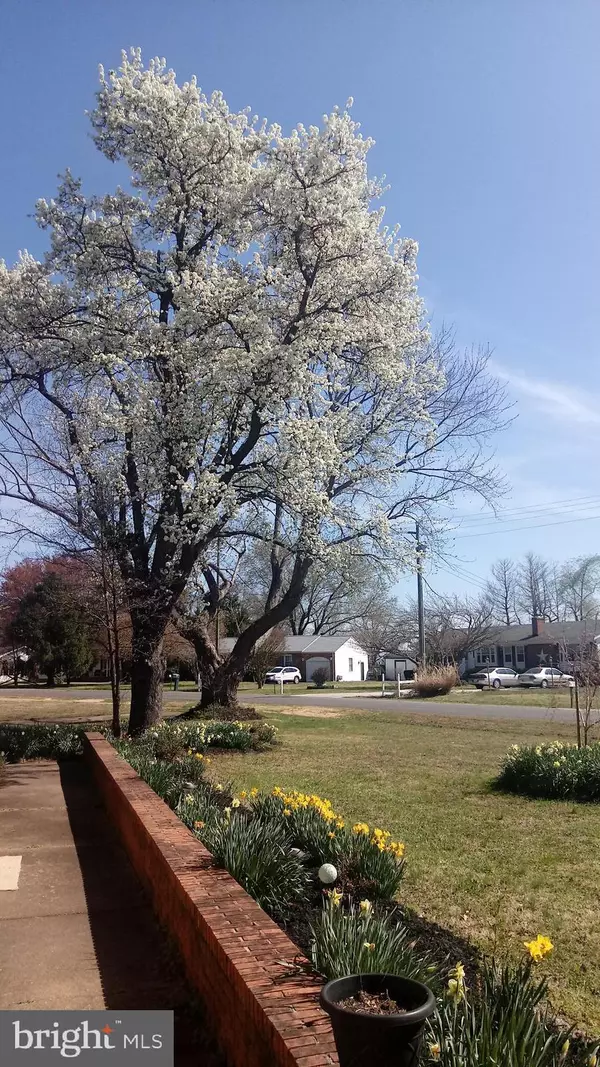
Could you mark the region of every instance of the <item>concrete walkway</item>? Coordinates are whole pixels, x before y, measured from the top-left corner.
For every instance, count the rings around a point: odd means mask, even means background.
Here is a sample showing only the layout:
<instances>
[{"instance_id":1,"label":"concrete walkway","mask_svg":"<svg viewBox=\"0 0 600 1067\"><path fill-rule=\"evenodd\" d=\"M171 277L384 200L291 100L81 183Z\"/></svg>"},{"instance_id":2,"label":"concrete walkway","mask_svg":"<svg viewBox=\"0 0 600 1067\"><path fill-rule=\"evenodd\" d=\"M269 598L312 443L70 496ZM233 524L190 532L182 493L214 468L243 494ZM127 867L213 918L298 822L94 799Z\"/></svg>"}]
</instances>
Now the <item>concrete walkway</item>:
<instances>
[{"instance_id":1,"label":"concrete walkway","mask_svg":"<svg viewBox=\"0 0 600 1067\"><path fill-rule=\"evenodd\" d=\"M203 1030L201 1013L190 1005L193 999L168 943L156 924L148 903L98 799L86 768L75 760L63 763L35 762L9 766L0 777L0 857L23 856L16 889L0 890L0 1009L82 1009L121 1008L174 1009L176 1013L176 1063L182 1067L199 1063L222 1067L222 1062ZM4 863L14 885L14 861Z\"/></svg>"}]
</instances>

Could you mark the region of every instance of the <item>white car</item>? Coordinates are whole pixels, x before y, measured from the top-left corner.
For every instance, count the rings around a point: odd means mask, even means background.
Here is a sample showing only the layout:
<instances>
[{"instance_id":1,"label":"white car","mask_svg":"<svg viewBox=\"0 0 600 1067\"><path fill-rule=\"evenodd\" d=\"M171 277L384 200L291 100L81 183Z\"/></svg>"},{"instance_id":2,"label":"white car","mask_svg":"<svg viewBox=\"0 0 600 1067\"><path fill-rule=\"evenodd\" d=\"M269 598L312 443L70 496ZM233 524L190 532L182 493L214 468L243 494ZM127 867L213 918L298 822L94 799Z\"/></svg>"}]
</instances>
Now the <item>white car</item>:
<instances>
[{"instance_id":1,"label":"white car","mask_svg":"<svg viewBox=\"0 0 600 1067\"><path fill-rule=\"evenodd\" d=\"M470 681L480 690L491 687L496 688L505 687L518 686L520 681L520 677L513 669L502 667L490 667L479 670L476 674L471 676Z\"/></svg>"},{"instance_id":2,"label":"white car","mask_svg":"<svg viewBox=\"0 0 600 1067\"><path fill-rule=\"evenodd\" d=\"M297 667L289 666L281 666L270 669L265 676L265 681L270 683L291 682L297 685L301 680L301 672Z\"/></svg>"},{"instance_id":3,"label":"white car","mask_svg":"<svg viewBox=\"0 0 600 1067\"><path fill-rule=\"evenodd\" d=\"M574 685L574 677L556 668L546 667L537 667L529 670L520 675L519 680L520 685L528 687L538 686L544 688L551 686L570 686Z\"/></svg>"}]
</instances>

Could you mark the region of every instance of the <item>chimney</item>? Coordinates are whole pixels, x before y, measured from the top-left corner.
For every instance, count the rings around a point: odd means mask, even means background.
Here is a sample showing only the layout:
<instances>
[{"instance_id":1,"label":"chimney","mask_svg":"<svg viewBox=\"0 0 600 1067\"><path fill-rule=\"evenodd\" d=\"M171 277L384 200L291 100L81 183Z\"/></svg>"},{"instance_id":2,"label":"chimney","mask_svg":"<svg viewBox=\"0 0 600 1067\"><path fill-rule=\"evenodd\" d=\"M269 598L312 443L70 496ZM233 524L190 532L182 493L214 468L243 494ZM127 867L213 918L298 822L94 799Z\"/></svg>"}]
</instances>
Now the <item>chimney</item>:
<instances>
[{"instance_id":1,"label":"chimney","mask_svg":"<svg viewBox=\"0 0 600 1067\"><path fill-rule=\"evenodd\" d=\"M531 621L532 623L532 636L536 637L540 635L544 628L544 621L543 617L539 616L533 616Z\"/></svg>"}]
</instances>

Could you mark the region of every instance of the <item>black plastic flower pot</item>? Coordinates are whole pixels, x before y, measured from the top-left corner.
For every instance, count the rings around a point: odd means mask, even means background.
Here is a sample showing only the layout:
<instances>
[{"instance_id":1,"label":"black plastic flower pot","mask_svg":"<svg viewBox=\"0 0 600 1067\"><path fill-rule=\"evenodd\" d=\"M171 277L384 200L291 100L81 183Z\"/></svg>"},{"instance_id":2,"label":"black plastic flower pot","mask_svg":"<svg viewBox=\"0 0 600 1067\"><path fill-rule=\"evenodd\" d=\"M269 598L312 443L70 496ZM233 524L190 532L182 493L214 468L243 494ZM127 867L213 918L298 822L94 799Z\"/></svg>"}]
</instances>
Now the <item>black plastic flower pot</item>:
<instances>
[{"instance_id":1,"label":"black plastic flower pot","mask_svg":"<svg viewBox=\"0 0 600 1067\"><path fill-rule=\"evenodd\" d=\"M320 998L321 1006L330 1016L341 1067L417 1067L426 1019L435 1011L435 997L427 986L414 980L398 976L382 974L365 974L345 977L328 982L323 988ZM392 1015L381 1015L356 1012L340 1006L341 1002L362 992L387 994L404 1012Z\"/></svg>"}]
</instances>

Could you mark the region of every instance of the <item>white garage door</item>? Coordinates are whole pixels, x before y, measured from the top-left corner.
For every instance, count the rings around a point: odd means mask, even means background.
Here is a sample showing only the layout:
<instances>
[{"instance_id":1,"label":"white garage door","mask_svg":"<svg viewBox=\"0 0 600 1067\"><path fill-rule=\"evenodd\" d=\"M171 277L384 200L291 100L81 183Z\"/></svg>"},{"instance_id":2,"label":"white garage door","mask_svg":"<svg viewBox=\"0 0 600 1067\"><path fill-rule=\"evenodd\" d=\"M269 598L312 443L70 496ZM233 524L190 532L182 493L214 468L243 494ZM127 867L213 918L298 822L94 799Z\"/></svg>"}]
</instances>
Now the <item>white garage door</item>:
<instances>
[{"instance_id":1,"label":"white garage door","mask_svg":"<svg viewBox=\"0 0 600 1067\"><path fill-rule=\"evenodd\" d=\"M327 674L327 679L331 681L331 667L330 662L327 658L314 656L308 659L306 663L306 680L311 682L314 671L321 668L326 670Z\"/></svg>"}]
</instances>

